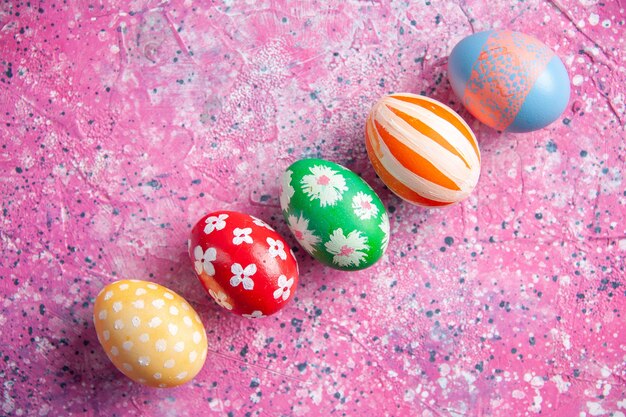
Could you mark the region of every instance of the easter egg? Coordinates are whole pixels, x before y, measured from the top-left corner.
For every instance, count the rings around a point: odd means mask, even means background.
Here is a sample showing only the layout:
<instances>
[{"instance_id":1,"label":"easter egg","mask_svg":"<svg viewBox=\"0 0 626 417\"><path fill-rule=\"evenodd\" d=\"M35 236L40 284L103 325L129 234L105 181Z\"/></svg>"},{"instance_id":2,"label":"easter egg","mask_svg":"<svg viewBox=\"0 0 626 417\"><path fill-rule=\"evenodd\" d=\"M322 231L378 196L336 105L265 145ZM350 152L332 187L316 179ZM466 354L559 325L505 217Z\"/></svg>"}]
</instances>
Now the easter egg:
<instances>
[{"instance_id":1,"label":"easter egg","mask_svg":"<svg viewBox=\"0 0 626 417\"><path fill-rule=\"evenodd\" d=\"M298 267L296 259L285 240L275 230L262 220L247 214L231 211L217 211L206 215L198 221L192 229L189 244L189 254L196 274L206 291L222 308L247 318L258 318L270 315L281 309L293 298L298 282Z\"/></svg>"},{"instance_id":2,"label":"easter egg","mask_svg":"<svg viewBox=\"0 0 626 417\"><path fill-rule=\"evenodd\" d=\"M466 198L476 186L480 173L480 153L475 136L465 121L455 112L444 104L430 98L408 93L383 96L372 108L366 121L366 149L371 162L377 174L390 190L403 199L417 205L431 207L450 205Z\"/></svg>"},{"instance_id":3,"label":"easter egg","mask_svg":"<svg viewBox=\"0 0 626 417\"><path fill-rule=\"evenodd\" d=\"M453 90L471 114L485 124L499 131L527 132L543 128L557 119L566 108L570 95L570 80L566 69L559 57L543 43L535 38L519 32L499 30L493 30L476 33L461 40L450 53L448 64L448 77Z\"/></svg>"},{"instance_id":4,"label":"easter egg","mask_svg":"<svg viewBox=\"0 0 626 417\"><path fill-rule=\"evenodd\" d=\"M201 369L205 361L207 353L207 342L206 333L199 316L183 298L174 292L158 284L136 280L121 280L105 286L96 297L93 318L98 339L108 357L118 370L134 381L153 387L173 387L184 383L195 377Z\"/></svg>"},{"instance_id":5,"label":"easter egg","mask_svg":"<svg viewBox=\"0 0 626 417\"><path fill-rule=\"evenodd\" d=\"M282 211L289 228L300 245L312 256L319 261L331 267L342 270L359 270L369 267L381 258L386 249L389 238L389 220L384 206L372 188L358 175L345 167L329 161L318 159L304 159L291 164L282 175L280 200Z\"/></svg>"}]
</instances>

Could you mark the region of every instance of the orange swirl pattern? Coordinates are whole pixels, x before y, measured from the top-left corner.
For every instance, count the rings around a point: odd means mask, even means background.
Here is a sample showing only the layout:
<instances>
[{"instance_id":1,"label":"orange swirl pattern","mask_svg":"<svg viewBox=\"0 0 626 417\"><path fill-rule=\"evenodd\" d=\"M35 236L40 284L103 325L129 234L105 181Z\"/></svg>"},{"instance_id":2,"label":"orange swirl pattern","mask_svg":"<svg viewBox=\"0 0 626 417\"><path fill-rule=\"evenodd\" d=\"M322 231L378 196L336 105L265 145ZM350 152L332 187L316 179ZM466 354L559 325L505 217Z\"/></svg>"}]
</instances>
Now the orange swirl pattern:
<instances>
[{"instance_id":1,"label":"orange swirl pattern","mask_svg":"<svg viewBox=\"0 0 626 417\"><path fill-rule=\"evenodd\" d=\"M385 96L374 105L367 120L366 129L366 148L374 169L385 184L397 195L407 201L416 205L433 207L450 205L466 198L476 185L480 174L480 153L475 136L463 119L450 108L430 98L408 93Z\"/></svg>"}]
</instances>

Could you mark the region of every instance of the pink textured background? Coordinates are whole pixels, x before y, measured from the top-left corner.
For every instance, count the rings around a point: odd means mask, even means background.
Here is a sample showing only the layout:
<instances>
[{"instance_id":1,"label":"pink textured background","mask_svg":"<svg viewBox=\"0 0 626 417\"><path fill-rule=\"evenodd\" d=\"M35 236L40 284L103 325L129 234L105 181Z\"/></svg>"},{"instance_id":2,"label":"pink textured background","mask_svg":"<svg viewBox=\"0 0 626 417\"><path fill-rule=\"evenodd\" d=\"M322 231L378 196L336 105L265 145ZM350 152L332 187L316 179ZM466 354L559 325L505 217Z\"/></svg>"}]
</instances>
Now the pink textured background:
<instances>
[{"instance_id":1,"label":"pink textured background","mask_svg":"<svg viewBox=\"0 0 626 417\"><path fill-rule=\"evenodd\" d=\"M621 1L574 0L365 2L189 1L8 1L0 5L0 190L2 194L0 280L0 415L339 416L624 416L626 412L625 259L626 255L625 102L625 11ZM185 253L189 227L206 212L218 209L241 210L265 219L296 246L280 215L277 178L296 159L313 156L334 160L361 174L379 193L391 214L392 238L387 255L373 268L356 273L335 272L297 251L302 274L295 302L268 320L250 321L226 313L203 293ZM474 194L464 203L444 210L425 210L403 203L382 186L369 164L363 143L364 119L376 98L393 91L422 92L457 108L475 130L483 153L482 177ZM572 78L572 98L562 118L546 129L527 135L500 134L478 123L460 107L446 79L446 57L460 38L488 27L521 30L544 41L561 56ZM133 383L115 370L98 344L91 320L93 299L104 284L123 278L151 279L184 295L200 312L208 332L210 351L207 363L193 383L171 390L152 390Z\"/></svg>"}]
</instances>

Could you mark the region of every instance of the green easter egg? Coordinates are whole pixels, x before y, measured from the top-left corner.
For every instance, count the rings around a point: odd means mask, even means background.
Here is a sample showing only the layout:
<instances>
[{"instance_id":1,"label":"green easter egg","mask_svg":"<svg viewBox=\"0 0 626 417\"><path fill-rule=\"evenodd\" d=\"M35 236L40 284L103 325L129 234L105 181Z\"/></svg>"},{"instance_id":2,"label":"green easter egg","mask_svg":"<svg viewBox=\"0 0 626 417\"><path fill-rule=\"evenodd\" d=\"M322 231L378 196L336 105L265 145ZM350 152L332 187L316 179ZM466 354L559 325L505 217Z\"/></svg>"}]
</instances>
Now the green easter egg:
<instances>
[{"instance_id":1,"label":"green easter egg","mask_svg":"<svg viewBox=\"0 0 626 417\"><path fill-rule=\"evenodd\" d=\"M381 258L387 248L390 232L388 215L380 199L371 187L360 177L349 169L332 162L320 159L303 159L294 163L286 169L282 176L280 202L284 217L291 231L302 247L317 260L333 268L343 270L359 270L369 267Z\"/></svg>"}]
</instances>

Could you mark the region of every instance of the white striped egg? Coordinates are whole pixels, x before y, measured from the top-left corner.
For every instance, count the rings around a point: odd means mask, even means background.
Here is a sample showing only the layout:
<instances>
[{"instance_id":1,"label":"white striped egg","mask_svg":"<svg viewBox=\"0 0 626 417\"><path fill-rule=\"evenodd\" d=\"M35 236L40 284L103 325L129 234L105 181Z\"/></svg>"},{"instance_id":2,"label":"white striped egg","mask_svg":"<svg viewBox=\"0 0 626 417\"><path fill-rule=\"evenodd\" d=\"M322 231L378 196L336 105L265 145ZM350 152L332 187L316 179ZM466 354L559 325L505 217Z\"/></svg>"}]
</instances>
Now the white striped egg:
<instances>
[{"instance_id":1,"label":"white striped egg","mask_svg":"<svg viewBox=\"0 0 626 417\"><path fill-rule=\"evenodd\" d=\"M408 93L385 95L371 108L366 127L366 148L371 162L380 179L397 195L407 201L416 205L433 207L453 204L466 198L476 186L480 173L480 153L475 136L465 121L454 111L440 102L426 97Z\"/></svg>"}]
</instances>

